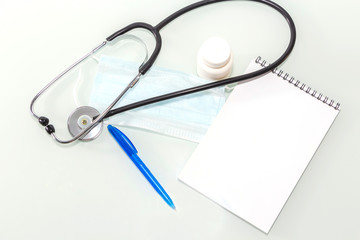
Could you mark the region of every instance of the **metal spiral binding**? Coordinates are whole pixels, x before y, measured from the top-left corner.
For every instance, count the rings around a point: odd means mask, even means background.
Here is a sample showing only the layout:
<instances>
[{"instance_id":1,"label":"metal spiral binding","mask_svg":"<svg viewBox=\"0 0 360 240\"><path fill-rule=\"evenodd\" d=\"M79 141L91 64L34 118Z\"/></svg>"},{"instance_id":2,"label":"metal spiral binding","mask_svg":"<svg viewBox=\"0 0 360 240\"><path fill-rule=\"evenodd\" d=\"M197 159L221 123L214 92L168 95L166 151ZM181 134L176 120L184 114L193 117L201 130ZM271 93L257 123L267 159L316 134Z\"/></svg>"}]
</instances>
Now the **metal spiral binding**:
<instances>
[{"instance_id":1,"label":"metal spiral binding","mask_svg":"<svg viewBox=\"0 0 360 240\"><path fill-rule=\"evenodd\" d=\"M295 78L287 73L285 73L281 70L277 68L276 68L271 71L279 77L283 78L283 80L287 81L294 86L307 93L313 97L332 107L336 110L340 110L340 104L338 101L335 105L335 101L333 99L329 100L329 98L321 93L319 93L314 89L313 89L305 84L300 82L299 80L295 80ZM262 60L260 56L256 58L255 62L259 64L263 67L264 67L268 65L266 60Z\"/></svg>"}]
</instances>

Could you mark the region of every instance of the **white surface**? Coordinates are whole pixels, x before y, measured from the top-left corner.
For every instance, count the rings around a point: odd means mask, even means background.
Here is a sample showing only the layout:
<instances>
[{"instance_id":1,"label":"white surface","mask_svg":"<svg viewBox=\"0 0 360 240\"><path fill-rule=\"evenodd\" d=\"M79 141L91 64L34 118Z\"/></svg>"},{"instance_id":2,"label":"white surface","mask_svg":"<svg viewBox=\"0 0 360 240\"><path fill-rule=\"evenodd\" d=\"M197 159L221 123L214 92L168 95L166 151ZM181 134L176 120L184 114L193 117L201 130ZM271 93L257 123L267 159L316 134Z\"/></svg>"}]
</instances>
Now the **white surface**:
<instances>
[{"instance_id":1,"label":"white surface","mask_svg":"<svg viewBox=\"0 0 360 240\"><path fill-rule=\"evenodd\" d=\"M36 0L28 1L0 1L0 53L1 83L0 94L2 117L0 121L2 128L0 142L0 239L88 239L265 239L269 240L338 239L359 239L360 192L359 187L360 150L359 145L360 123L360 84L358 73L360 50L359 14L360 2L356 0L333 1L319 0L276 1L290 12L297 26L297 41L294 51L282 67L313 87L341 102L342 110L314 157L269 234L263 233L177 180L176 177L194 150L196 144L139 131L124 129L139 150L139 155L173 198L177 211L170 209L147 182L106 131L95 141L65 146L55 144L29 113L29 104L35 93L70 64L98 44L115 31L132 22L143 21L156 24L171 13L194 1L190 0L172 1L165 0L53 1ZM215 34L228 40L234 51L234 75L243 72L251 59L261 55L269 61L274 61L287 44L288 31L283 19L267 7L254 3L238 1L213 5L183 16L162 30L163 48L156 65L196 74L196 54L202 42ZM72 100L71 87L59 84L54 97L44 97L48 104L36 106L37 111L47 113L59 132L67 132L65 122L75 105Z\"/></svg>"},{"instance_id":2,"label":"white surface","mask_svg":"<svg viewBox=\"0 0 360 240\"><path fill-rule=\"evenodd\" d=\"M238 216L265 232L268 233L298 181L339 111L314 97L273 73L269 73L261 78L236 86L205 136L179 175L180 180ZM250 72L260 69L260 65L253 60L246 71Z\"/></svg>"}]
</instances>

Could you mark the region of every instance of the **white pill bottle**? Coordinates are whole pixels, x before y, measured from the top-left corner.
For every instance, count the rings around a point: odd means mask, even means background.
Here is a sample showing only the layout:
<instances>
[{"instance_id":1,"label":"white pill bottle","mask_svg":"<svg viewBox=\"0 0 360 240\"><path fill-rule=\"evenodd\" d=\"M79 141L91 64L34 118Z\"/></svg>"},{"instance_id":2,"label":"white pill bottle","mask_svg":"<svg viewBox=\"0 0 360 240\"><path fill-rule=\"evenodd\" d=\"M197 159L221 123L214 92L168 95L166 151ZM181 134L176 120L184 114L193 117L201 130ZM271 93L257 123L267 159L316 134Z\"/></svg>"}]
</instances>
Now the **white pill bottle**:
<instances>
[{"instance_id":1,"label":"white pill bottle","mask_svg":"<svg viewBox=\"0 0 360 240\"><path fill-rule=\"evenodd\" d=\"M198 52L197 59L197 72L200 77L207 79L216 80L220 80L229 77L232 71L233 59L230 46L226 40L220 37L212 37L207 39L200 48Z\"/></svg>"}]
</instances>

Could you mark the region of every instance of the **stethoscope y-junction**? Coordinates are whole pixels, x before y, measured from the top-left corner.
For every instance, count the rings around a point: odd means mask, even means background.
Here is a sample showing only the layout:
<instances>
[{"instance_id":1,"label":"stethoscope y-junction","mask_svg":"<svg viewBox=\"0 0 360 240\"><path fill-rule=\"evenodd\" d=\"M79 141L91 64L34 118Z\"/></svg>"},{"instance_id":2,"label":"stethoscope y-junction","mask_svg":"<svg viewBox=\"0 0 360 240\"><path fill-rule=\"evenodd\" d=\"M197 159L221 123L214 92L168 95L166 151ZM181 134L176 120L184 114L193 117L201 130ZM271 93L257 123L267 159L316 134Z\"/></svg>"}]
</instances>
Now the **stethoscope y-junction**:
<instances>
[{"instance_id":1,"label":"stethoscope y-junction","mask_svg":"<svg viewBox=\"0 0 360 240\"><path fill-rule=\"evenodd\" d=\"M162 43L162 39L160 34L160 30L175 19L183 14L200 7L210 4L219 2L230 1L228 0L203 0L185 7L170 15L155 26L142 22L133 23L114 33L103 42L69 67L61 73L43 88L33 99L30 106L30 109L33 116L38 119L39 123L44 126L47 133L51 135L53 139L62 144L72 143L77 140L90 140L96 138L100 133L102 129L102 120L117 114L146 105L206 90L213 88L230 84L254 78L264 74L278 67L289 55L294 47L296 36L296 32L294 23L290 15L280 5L268 0L249 0L264 4L278 11L286 20L290 29L290 40L287 47L281 56L271 64L253 72L198 86L181 90L144 100L114 109L113 108L129 89L133 87L139 80L151 67L157 58L160 52ZM47 117L37 115L34 111L34 105L37 99L56 82L72 69L88 58L102 48L108 43L130 31L139 28L144 29L150 32L155 39L156 44L154 49L148 60L143 63L139 68L138 73L128 85L106 109L101 113L91 107L85 106L77 108L70 116L68 120L68 129L73 138L66 140L62 140L57 137L55 133L55 128L49 121Z\"/></svg>"}]
</instances>

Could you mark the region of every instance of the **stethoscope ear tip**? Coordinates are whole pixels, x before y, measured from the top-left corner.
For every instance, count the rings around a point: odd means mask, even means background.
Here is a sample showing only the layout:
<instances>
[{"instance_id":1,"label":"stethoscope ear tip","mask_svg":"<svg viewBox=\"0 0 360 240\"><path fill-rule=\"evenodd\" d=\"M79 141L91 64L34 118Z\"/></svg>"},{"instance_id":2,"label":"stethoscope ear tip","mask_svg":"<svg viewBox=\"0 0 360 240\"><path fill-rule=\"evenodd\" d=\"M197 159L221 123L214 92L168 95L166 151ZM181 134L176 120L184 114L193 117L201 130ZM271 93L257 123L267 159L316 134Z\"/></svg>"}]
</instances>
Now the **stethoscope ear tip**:
<instances>
[{"instance_id":1,"label":"stethoscope ear tip","mask_svg":"<svg viewBox=\"0 0 360 240\"><path fill-rule=\"evenodd\" d=\"M49 119L47 117L41 116L38 120L41 125L46 127L49 123Z\"/></svg>"}]
</instances>

